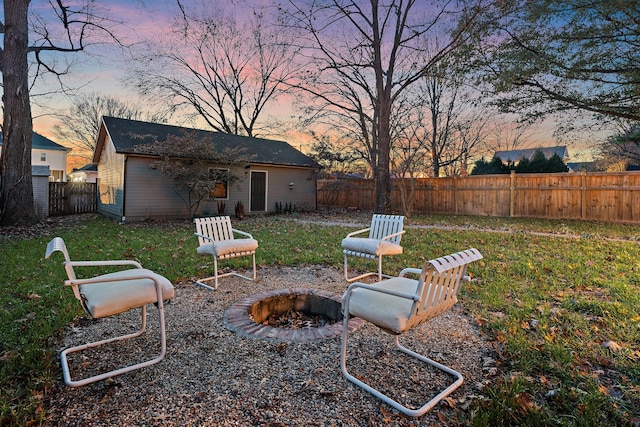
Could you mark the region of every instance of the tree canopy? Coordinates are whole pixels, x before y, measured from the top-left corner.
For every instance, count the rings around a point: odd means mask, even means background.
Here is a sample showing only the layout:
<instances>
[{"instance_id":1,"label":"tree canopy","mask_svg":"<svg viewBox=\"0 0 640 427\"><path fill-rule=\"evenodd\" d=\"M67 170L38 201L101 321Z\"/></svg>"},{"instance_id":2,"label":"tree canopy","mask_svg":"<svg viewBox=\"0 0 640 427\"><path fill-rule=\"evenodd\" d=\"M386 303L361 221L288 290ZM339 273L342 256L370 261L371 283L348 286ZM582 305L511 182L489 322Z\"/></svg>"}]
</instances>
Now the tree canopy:
<instances>
[{"instance_id":1,"label":"tree canopy","mask_svg":"<svg viewBox=\"0 0 640 427\"><path fill-rule=\"evenodd\" d=\"M500 2L493 15L486 15L491 37L482 41L478 64L483 71L484 82L493 94L497 95L497 103L504 111L520 113L525 120L537 120L559 112L587 112L606 119L640 120L640 2L625 0L515 0Z\"/></svg>"},{"instance_id":2,"label":"tree canopy","mask_svg":"<svg viewBox=\"0 0 640 427\"><path fill-rule=\"evenodd\" d=\"M64 114L60 115L58 122L54 127L53 134L61 141L71 144L76 147L82 152L80 156L92 157L101 122L102 116L110 116L133 120L143 120L161 123L165 122L170 113L155 107L155 111L148 110L140 103L136 104L129 102L122 101L114 97L94 92L78 97Z\"/></svg>"}]
</instances>

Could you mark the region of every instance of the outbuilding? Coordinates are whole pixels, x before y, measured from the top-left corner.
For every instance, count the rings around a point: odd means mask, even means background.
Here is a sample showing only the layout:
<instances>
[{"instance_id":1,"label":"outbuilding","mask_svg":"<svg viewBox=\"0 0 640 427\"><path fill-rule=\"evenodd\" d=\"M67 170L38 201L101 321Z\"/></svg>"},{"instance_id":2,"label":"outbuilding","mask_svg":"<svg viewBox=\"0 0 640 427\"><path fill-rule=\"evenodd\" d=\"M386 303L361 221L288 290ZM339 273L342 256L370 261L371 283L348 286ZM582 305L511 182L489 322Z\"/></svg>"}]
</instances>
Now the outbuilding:
<instances>
[{"instance_id":1,"label":"outbuilding","mask_svg":"<svg viewBox=\"0 0 640 427\"><path fill-rule=\"evenodd\" d=\"M199 138L206 138L222 152L228 148L238 148L251 159L245 166L230 166L231 172L238 178L226 185L221 194L202 201L195 215L233 214L235 205L241 204L246 214L275 212L286 206L293 210L316 210L316 177L320 167L315 161L284 141L257 138L105 116L102 120L92 162L98 169L98 212L119 221L139 221L149 219L187 218L191 215L177 191L175 183L165 175L149 167L158 157L138 149L143 135L145 141L165 141L169 135L179 136L187 132L194 133ZM210 165L221 169L226 165ZM224 212L219 211L224 206Z\"/></svg>"}]
</instances>

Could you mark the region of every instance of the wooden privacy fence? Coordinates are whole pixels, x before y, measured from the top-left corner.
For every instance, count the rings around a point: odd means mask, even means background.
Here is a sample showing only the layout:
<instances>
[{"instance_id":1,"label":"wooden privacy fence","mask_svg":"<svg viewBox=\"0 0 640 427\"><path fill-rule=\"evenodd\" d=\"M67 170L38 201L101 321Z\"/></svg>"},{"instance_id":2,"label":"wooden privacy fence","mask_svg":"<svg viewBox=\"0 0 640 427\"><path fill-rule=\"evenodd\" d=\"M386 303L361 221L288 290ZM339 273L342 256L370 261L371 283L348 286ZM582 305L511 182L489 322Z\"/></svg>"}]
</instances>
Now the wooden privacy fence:
<instances>
[{"instance_id":1,"label":"wooden privacy fence","mask_svg":"<svg viewBox=\"0 0 640 427\"><path fill-rule=\"evenodd\" d=\"M413 183L413 213L423 213L456 214L507 217L520 217L593 220L609 222L640 223L640 172L625 172L528 174L493 175L416 179ZM371 210L375 208L375 182L371 180L319 180L318 184L317 201L318 207L356 207L360 209ZM401 188L410 189L411 181L407 179L394 179L392 210L403 212Z\"/></svg>"},{"instance_id":2,"label":"wooden privacy fence","mask_svg":"<svg viewBox=\"0 0 640 427\"><path fill-rule=\"evenodd\" d=\"M92 213L97 211L97 185L93 183L59 182L49 182L49 216L64 215L78 213Z\"/></svg>"}]
</instances>

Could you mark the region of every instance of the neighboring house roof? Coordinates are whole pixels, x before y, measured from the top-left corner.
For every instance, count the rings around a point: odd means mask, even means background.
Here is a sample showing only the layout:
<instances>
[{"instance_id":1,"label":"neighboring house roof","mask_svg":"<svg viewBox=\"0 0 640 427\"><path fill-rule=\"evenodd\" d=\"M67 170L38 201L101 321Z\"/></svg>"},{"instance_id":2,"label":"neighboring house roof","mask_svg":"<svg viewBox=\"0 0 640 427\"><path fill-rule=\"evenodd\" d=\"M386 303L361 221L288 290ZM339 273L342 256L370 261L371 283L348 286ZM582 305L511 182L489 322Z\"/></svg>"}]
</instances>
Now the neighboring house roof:
<instances>
[{"instance_id":1,"label":"neighboring house roof","mask_svg":"<svg viewBox=\"0 0 640 427\"><path fill-rule=\"evenodd\" d=\"M575 172L579 172L583 170L586 172L595 172L596 170L596 162L568 162L570 163L566 163L566 165L569 169L571 171Z\"/></svg>"},{"instance_id":2,"label":"neighboring house roof","mask_svg":"<svg viewBox=\"0 0 640 427\"><path fill-rule=\"evenodd\" d=\"M499 158L504 162L517 162L524 158L531 159L537 150L541 150L547 159L556 154L565 162L569 159L568 151L566 146L557 146L555 147L542 147L527 149L504 151L498 151L493 155Z\"/></svg>"},{"instance_id":3,"label":"neighboring house roof","mask_svg":"<svg viewBox=\"0 0 640 427\"><path fill-rule=\"evenodd\" d=\"M88 164L80 168L75 168L74 167L73 172L81 172L79 171L86 172L97 172L97 165L93 164Z\"/></svg>"},{"instance_id":4,"label":"neighboring house roof","mask_svg":"<svg viewBox=\"0 0 640 427\"><path fill-rule=\"evenodd\" d=\"M33 131L32 138L32 149L48 150L61 151L70 151L71 149L58 144L51 140ZM2 144L2 138L3 140L2 132L0 132L0 147Z\"/></svg>"},{"instance_id":5,"label":"neighboring house roof","mask_svg":"<svg viewBox=\"0 0 640 427\"><path fill-rule=\"evenodd\" d=\"M50 166L46 165L32 165L32 176L39 176L48 177L50 174Z\"/></svg>"},{"instance_id":6,"label":"neighboring house roof","mask_svg":"<svg viewBox=\"0 0 640 427\"><path fill-rule=\"evenodd\" d=\"M136 146L141 144L140 136L151 136L160 141L165 141L169 135L181 136L185 131L195 131L199 137L210 138L211 142L221 151L228 149L240 148L251 158L250 163L317 168L321 167L315 161L285 142L260 138L242 136L161 124L124 119L105 116L103 120L103 126L113 142L116 152L122 154L133 154L140 155L140 151L136 151ZM101 128L96 147L93 162L98 163L100 153L106 140L106 136Z\"/></svg>"}]
</instances>

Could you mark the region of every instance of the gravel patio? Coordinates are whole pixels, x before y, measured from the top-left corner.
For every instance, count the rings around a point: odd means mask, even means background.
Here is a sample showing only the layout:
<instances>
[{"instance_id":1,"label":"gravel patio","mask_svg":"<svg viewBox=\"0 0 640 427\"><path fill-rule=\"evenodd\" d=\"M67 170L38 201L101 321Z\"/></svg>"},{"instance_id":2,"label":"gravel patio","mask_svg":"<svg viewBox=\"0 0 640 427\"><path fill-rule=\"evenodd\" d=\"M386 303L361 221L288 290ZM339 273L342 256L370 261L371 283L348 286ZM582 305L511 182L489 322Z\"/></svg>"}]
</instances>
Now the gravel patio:
<instances>
[{"instance_id":1,"label":"gravel patio","mask_svg":"<svg viewBox=\"0 0 640 427\"><path fill-rule=\"evenodd\" d=\"M474 319L469 318L459 304L453 311L411 332L403 342L412 348L461 372L466 382L448 398L420 419L406 417L343 378L339 364L340 338L304 343L286 343L258 340L233 332L224 325L224 313L234 302L258 293L288 288L320 289L341 296L347 286L340 270L314 266L296 267L268 267L258 268L258 282L254 283L235 277L222 278L218 291L211 291L194 285L191 280L176 284L176 298L166 306L167 357L158 364L104 381L78 388L65 387L60 377L50 394L49 422L53 425L86 426L110 425L129 426L189 426L208 425L231 426L363 426L391 425L410 426L453 425L456 411L465 411L469 403L480 397L483 382L492 362L484 353L487 346L479 334ZM395 351L391 337L368 323L350 336L349 368L354 374L366 378L397 399L407 399L418 406L437 393L448 377ZM75 365L85 374L95 368L104 369L111 363L157 352L157 310L151 306L148 320L149 330L143 338L117 347L100 349L100 362L93 363L94 358L75 360ZM79 343L117 332L122 326L122 318L95 320L80 319L66 330L60 341L60 349L71 343ZM139 311L125 314L132 328L139 319Z\"/></svg>"}]
</instances>

